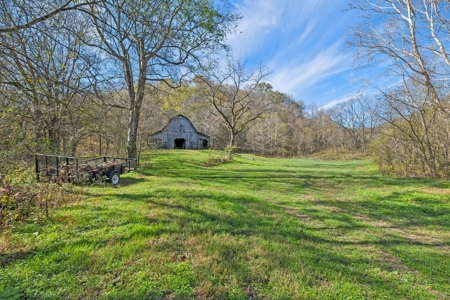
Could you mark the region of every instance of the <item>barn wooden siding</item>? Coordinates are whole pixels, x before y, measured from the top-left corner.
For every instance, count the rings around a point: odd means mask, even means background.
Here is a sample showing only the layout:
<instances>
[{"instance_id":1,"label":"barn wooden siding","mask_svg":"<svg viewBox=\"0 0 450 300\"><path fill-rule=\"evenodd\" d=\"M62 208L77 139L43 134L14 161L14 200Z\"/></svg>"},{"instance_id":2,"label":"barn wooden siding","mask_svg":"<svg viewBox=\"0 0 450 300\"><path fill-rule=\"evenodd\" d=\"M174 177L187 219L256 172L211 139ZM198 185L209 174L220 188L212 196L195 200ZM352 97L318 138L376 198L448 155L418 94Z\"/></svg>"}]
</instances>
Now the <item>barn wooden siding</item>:
<instances>
[{"instance_id":1,"label":"barn wooden siding","mask_svg":"<svg viewBox=\"0 0 450 300\"><path fill-rule=\"evenodd\" d=\"M170 120L166 126L159 131L149 135L149 147L155 147L173 149L202 149L209 148L210 142L209 136L197 131L189 119L182 115L178 115Z\"/></svg>"}]
</instances>

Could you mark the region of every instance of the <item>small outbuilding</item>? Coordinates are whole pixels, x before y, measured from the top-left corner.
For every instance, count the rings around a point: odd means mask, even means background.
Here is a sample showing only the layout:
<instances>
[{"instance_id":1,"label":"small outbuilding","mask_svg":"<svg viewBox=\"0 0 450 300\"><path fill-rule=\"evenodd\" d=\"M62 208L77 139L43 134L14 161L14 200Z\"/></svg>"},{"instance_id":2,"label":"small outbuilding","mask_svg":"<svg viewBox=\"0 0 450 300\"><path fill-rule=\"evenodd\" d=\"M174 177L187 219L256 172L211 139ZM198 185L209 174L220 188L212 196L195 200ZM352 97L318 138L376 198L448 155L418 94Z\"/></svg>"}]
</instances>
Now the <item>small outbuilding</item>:
<instances>
[{"instance_id":1,"label":"small outbuilding","mask_svg":"<svg viewBox=\"0 0 450 300\"><path fill-rule=\"evenodd\" d=\"M207 135L197 131L191 122L188 118L180 114L170 119L168 123L160 130L149 135L148 143L150 147L154 147L170 149L207 149L210 145L210 137Z\"/></svg>"}]
</instances>

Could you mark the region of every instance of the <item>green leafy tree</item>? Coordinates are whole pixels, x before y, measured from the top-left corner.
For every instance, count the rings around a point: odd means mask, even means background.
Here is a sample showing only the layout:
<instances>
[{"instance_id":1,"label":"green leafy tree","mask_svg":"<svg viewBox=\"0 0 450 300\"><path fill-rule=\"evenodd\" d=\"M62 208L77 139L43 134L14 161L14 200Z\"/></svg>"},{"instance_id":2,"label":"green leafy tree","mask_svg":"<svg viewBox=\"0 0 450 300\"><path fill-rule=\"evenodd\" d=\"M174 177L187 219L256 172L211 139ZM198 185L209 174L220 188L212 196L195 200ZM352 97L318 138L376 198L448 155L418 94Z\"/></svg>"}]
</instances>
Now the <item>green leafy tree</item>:
<instances>
[{"instance_id":1,"label":"green leafy tree","mask_svg":"<svg viewBox=\"0 0 450 300\"><path fill-rule=\"evenodd\" d=\"M58 15L59 14L70 11L79 10L86 6L96 4L106 0L79 1L77 0L58 0L54 1L40 0L0 0L0 34L10 33L32 28L36 24L43 22Z\"/></svg>"},{"instance_id":2,"label":"green leafy tree","mask_svg":"<svg viewBox=\"0 0 450 300\"><path fill-rule=\"evenodd\" d=\"M145 88L147 84L160 81L169 78L174 82L179 82L186 74L191 72L201 61L203 57L212 51L225 47L224 42L226 35L233 27L238 17L230 12L230 8L225 1L197 0L159 0L155 1L137 0L111 0L91 7L94 41L87 42L88 45L95 46L111 59L118 68L117 80L112 82L114 87L123 88L127 91L128 103L123 108L127 109L129 115L127 145L126 149L128 157L137 157L137 137L142 104L145 98Z\"/></svg>"},{"instance_id":3,"label":"green leafy tree","mask_svg":"<svg viewBox=\"0 0 450 300\"><path fill-rule=\"evenodd\" d=\"M23 140L30 152L41 151L61 152L66 148L75 151L76 145L85 132L86 128L82 128L80 120L90 102L88 98L88 93L93 85L92 78L96 76L95 67L98 57L83 45L81 38L90 27L82 13L75 11L71 11L64 14L59 14L50 19L40 22L25 30L19 30L4 34L0 34L0 80L2 97L6 99L8 106L16 111L16 122L20 123L34 133L34 141Z\"/></svg>"}]
</instances>

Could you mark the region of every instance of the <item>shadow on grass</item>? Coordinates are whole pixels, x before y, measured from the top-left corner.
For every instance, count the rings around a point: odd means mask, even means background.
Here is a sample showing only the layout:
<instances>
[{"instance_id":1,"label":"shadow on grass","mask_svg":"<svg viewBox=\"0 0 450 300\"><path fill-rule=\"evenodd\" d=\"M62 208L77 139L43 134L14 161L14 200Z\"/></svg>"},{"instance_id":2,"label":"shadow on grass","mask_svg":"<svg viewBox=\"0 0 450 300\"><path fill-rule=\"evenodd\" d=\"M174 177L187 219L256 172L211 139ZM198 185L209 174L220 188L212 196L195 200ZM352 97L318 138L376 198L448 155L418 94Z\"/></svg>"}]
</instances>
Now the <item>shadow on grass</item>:
<instances>
[{"instance_id":1,"label":"shadow on grass","mask_svg":"<svg viewBox=\"0 0 450 300\"><path fill-rule=\"evenodd\" d=\"M365 298L418 298L404 279L412 281L415 289L424 289L422 282L435 282L442 284L435 289L449 293L448 272L433 272L433 261L439 262L442 269L450 269L450 264L438 248L447 247L448 243L432 243L414 240L373 223L379 220L392 223L394 227L437 226L448 231L450 210L447 206L441 206L442 201L428 198L422 194L409 191L400 193L395 192L369 200L338 201L334 199L292 202L287 205L248 194L253 190L268 190L294 197L308 191L334 192L354 187L409 186L421 181L374 175L365 175L326 170L321 174L312 170L290 171L266 168L226 170L213 168L203 169L198 162L181 162L176 167L141 170L141 174L159 176L162 182L180 178L191 180L200 187L228 186L227 192L211 189L153 188L147 193L131 193L124 187L145 181L145 179L124 178L123 188L102 196L103 206L77 205L62 209L82 211L82 217L65 242L37 246L33 253L53 258L68 247L93 250L76 258L69 255L62 263L75 278L89 271L100 277L114 272L135 271L130 261L151 254L166 262L179 263L191 259L183 253L193 250L183 242L190 238L200 239L205 245L204 253L191 253L192 256L203 255L206 262L197 261L196 270L204 267L205 274L196 274L218 291L236 278L242 290L261 285L268 288L272 281L270 275L286 274L290 285L311 289L318 293L335 285L332 295L338 295L341 283L359 285ZM161 298L171 292L176 299L178 293L162 287L157 291L143 293L144 298ZM98 270L105 261L124 261L122 265ZM128 210L116 203L138 203L141 210ZM30 253L23 256L17 255L13 262L30 259ZM137 290L127 290L129 298L139 298ZM130 253L122 251L126 244L134 247ZM173 154L167 158L167 164L171 164ZM152 257L146 257L150 268ZM422 300L430 294L423 291ZM218 279L211 279L217 270ZM319 168L321 163L307 168ZM258 249L260 253L254 254L253 249ZM374 256L378 251L384 255ZM225 292L224 298L231 298ZM95 292L102 293L100 287ZM304 276L296 281L297 276Z\"/></svg>"},{"instance_id":2,"label":"shadow on grass","mask_svg":"<svg viewBox=\"0 0 450 300\"><path fill-rule=\"evenodd\" d=\"M120 183L120 187L126 187L140 183L144 182L147 180L143 178L133 178L127 177L125 178L121 178Z\"/></svg>"},{"instance_id":3,"label":"shadow on grass","mask_svg":"<svg viewBox=\"0 0 450 300\"><path fill-rule=\"evenodd\" d=\"M327 220L334 221L340 225L318 228L323 230L345 228L355 230L369 229L375 226L353 218L355 214L366 215L376 221L376 217L388 216L387 220L397 221L408 220L414 216L412 221L395 225L395 228L400 227L438 225L448 229L449 221L436 219L440 216L450 216L450 209L424 209L420 207L397 204L391 202L375 204L371 202L353 202L331 201L316 202L322 206L327 206L331 208L340 207L343 211L337 212L332 209L324 212L323 207L317 208L313 204L308 208L302 209L303 216L299 217L291 214L291 218L285 218L284 215L290 216L289 211L282 207L248 195L231 196L226 194L217 194L212 195L206 192L184 191L172 191L164 189L154 190L157 196L138 194L116 194L117 197L131 201L138 201L152 204L157 207L163 207L170 211L169 223L179 224L181 229L187 224L192 223L189 234L200 234L206 231L216 234L228 233L232 234L257 235L267 239L278 238L291 240L306 239L319 243L329 243L354 245L367 244L375 244L379 242L340 242L333 239L326 239L306 235L303 230L308 229L315 230L315 227L310 227L302 221L304 216L325 224ZM226 203L218 213L211 213L197 207L196 201ZM401 243L419 245L430 245L419 241L411 242L408 238L403 239L396 237L380 240L379 244L397 244ZM171 199L181 199L179 198L189 199L190 203L179 204L167 202ZM225 209L239 212L236 214L228 214ZM202 226L213 222L213 226ZM429 205L439 203L430 201Z\"/></svg>"},{"instance_id":4,"label":"shadow on grass","mask_svg":"<svg viewBox=\"0 0 450 300\"><path fill-rule=\"evenodd\" d=\"M22 260L26 259L35 254L32 250L28 250L24 251L25 250L22 250L18 251L14 251L6 253L1 253L0 256L0 267L4 268L5 267L9 264L16 262L14 261Z\"/></svg>"},{"instance_id":5,"label":"shadow on grass","mask_svg":"<svg viewBox=\"0 0 450 300\"><path fill-rule=\"evenodd\" d=\"M390 251L400 248L420 247L424 249L435 249L449 244L431 244L388 233L377 236L372 235L371 230L377 231L377 228L354 219L346 213L337 213L333 211L310 211L305 213L317 222L333 221L343 225L330 227L330 235L317 234L316 229L305 225L301 218L287 217L283 208L250 196L235 197L224 194L209 195L192 191L178 191L156 190L156 196L121 194L117 197L144 202L165 212L167 217L153 231L142 228L132 232L123 242L140 237L157 237L178 234L189 236L201 236L205 234L212 236L232 236L236 239L254 239L284 245L288 249L300 251L303 261L300 267L309 269L319 274L325 270L334 274L341 274L373 289L383 289L388 287L392 291L392 283L380 274L374 274L369 271L375 265L384 272L397 272L400 267L394 263L382 259L378 260L371 257L370 251L361 256L345 253L345 249L381 248ZM220 263L228 270L232 270L237 274L248 274L246 262L242 260L240 250L227 245L226 239L217 247L222 250L217 252L220 257ZM287 252L274 251L270 253L271 264L276 267L294 272L301 272L293 264L300 259ZM197 206L196 201L214 202L231 205L235 214L221 212L213 213ZM343 241L332 232L340 228L347 228L359 234L367 235L365 240ZM405 267L410 272L418 272L411 269L422 262L422 253L411 251ZM441 254L430 252L427 259L441 261ZM429 218L426 213L418 211L419 219L424 222ZM181 199L189 199L189 202L177 203L170 203L170 199ZM443 274L435 276L434 280L445 282L447 278ZM242 278L243 282L253 279ZM351 208L357 210L357 204ZM154 221L146 225L152 226ZM398 295L403 295L401 291Z\"/></svg>"},{"instance_id":6,"label":"shadow on grass","mask_svg":"<svg viewBox=\"0 0 450 300\"><path fill-rule=\"evenodd\" d=\"M357 186L363 186L367 188L376 187L402 187L413 186L417 184L426 185L441 188L445 188L449 187L449 182L422 178L400 178L392 176L386 176L378 174L362 174L354 173L351 169L343 171L338 168L346 167L338 165L336 169L325 169L319 170L315 168L318 166L302 166L300 170L290 169L292 170L259 167L257 166L253 169L240 168L238 169L227 169L205 168L201 167L193 168L189 168L189 172L186 172L187 167L181 164L175 168L171 165L166 166L162 169L144 169L140 171L142 174L172 178L177 178L181 177L195 180L203 184L210 183L235 184L242 187L251 184L255 184L261 181L265 184L276 183L284 183L288 182L295 188L299 187L304 188L316 182L322 182L326 181L330 183L339 184L341 188L349 188Z\"/></svg>"},{"instance_id":7,"label":"shadow on grass","mask_svg":"<svg viewBox=\"0 0 450 300\"><path fill-rule=\"evenodd\" d=\"M412 191L405 191L403 192L391 192L389 195L376 197L369 201L365 200L349 201L338 201L328 200L315 202L323 207L327 207L331 209L338 208L343 212L351 216L365 216L370 220L374 222L378 221L389 222L396 228L416 226L421 227L437 226L450 231L450 208L447 203L439 199L431 199L429 195Z\"/></svg>"},{"instance_id":8,"label":"shadow on grass","mask_svg":"<svg viewBox=\"0 0 450 300\"><path fill-rule=\"evenodd\" d=\"M349 253L344 249L353 250L360 246L372 248L379 247L390 249L417 246L428 248L433 246L419 241L413 242L405 238L385 234L381 237L358 241L341 241L331 232L340 226L330 227L330 235L319 234L299 217L285 213L287 208L247 195L232 195L224 193L190 190L155 189L151 195L122 193L114 194L115 200L137 202L148 205L148 212L157 209L161 214L153 218L123 219L114 225L114 235L105 235L101 229L111 225L111 220L123 213L116 207L96 209L95 213L83 214L85 224L90 224L89 228L79 227L67 243L56 243L35 249L35 253L39 255L55 256L68 246L72 248L93 249L93 253L86 254L83 265L76 263L77 259L71 264L70 272L75 276L89 269L89 261L96 259L95 252L116 245L132 244L139 240L157 240L162 238L182 236L188 237L217 236L224 238L214 240L210 250L221 270L227 270L228 274L236 277L243 286L252 286L256 284L269 284L269 280L264 278L264 274L253 273L246 257L245 251L236 247L231 241L243 241L248 240L251 246L257 241L266 245L267 256L263 258L269 266L268 273L272 269L292 274L299 274L307 270L316 279L310 279L309 288L314 289L317 281L340 277L357 282L375 295L384 290L393 297L408 295L407 292L392 287L392 280L370 271L374 266L383 272L394 272L396 267L383 260L371 258L370 253L364 255ZM314 209L311 205L309 212L307 208L301 213L317 222L325 224L330 220L354 231L363 233L371 228L345 213ZM152 246L138 246L133 252L133 256L139 256L149 250L164 253L177 253L186 251L180 243L170 239L166 243ZM444 274L432 275L422 274L426 280L445 281ZM429 216L427 212L419 210L414 212L420 221L425 222ZM421 260L421 253L410 253L409 261L413 264ZM360 210L362 203L351 203L346 209L351 212ZM271 249L272 245L283 245L284 251ZM395 218L394 207L389 206L385 208L393 214L389 217ZM15 261L30 258L25 255L15 257ZM163 290L148 298L153 298L168 292ZM409 211L398 211L399 216L407 215ZM95 225L96 219L104 220L102 224ZM130 297L139 297L129 290ZM343 203L336 202L329 205L339 206ZM433 253L429 253L429 259L433 259ZM77 209L88 209L81 206ZM436 254L435 259L441 258ZM179 199L175 203L172 199ZM374 207L365 207L369 210Z\"/></svg>"}]
</instances>

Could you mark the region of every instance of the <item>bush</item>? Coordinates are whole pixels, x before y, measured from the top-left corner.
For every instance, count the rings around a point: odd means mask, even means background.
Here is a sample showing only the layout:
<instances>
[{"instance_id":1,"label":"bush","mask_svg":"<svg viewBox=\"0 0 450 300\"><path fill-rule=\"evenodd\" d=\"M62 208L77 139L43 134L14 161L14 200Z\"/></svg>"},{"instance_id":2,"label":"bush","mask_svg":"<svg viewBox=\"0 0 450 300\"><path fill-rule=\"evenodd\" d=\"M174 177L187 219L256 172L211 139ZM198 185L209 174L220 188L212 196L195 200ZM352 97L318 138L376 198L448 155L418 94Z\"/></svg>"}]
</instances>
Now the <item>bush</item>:
<instances>
[{"instance_id":1,"label":"bush","mask_svg":"<svg viewBox=\"0 0 450 300\"><path fill-rule=\"evenodd\" d=\"M206 167L210 167L219 165L225 163L230 162L232 159L232 157L229 157L226 148L225 150L221 156L213 156L210 148L209 152L209 156L207 161L205 164Z\"/></svg>"},{"instance_id":2,"label":"bush","mask_svg":"<svg viewBox=\"0 0 450 300\"><path fill-rule=\"evenodd\" d=\"M381 173L388 174L396 174L403 177L425 177L442 178L446 179L450 178L450 141L445 130L436 126L430 128L428 132L424 133L417 129L412 133L406 128L399 126L404 124L398 121L399 125L395 127L389 124L385 126L383 134L373 141L371 145L372 156Z\"/></svg>"},{"instance_id":3,"label":"bush","mask_svg":"<svg viewBox=\"0 0 450 300\"><path fill-rule=\"evenodd\" d=\"M35 174L33 168L20 168L11 172L5 177L3 185L0 188L0 229L4 229L12 227L15 223L33 219L37 221L45 219L50 217L51 210L59 207L65 203L77 200L80 196L76 194L74 188L70 185L61 185L50 183L38 183L35 178Z\"/></svg>"}]
</instances>

